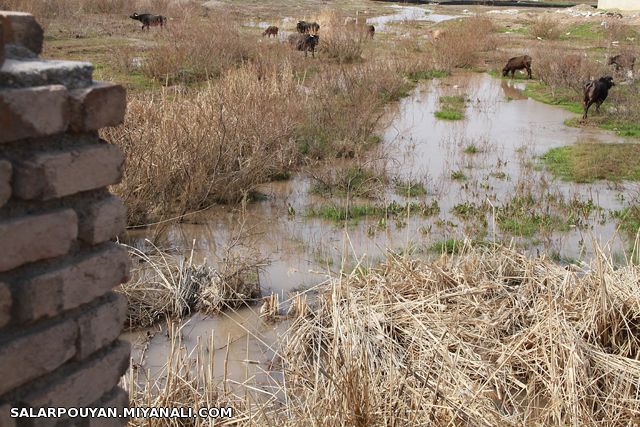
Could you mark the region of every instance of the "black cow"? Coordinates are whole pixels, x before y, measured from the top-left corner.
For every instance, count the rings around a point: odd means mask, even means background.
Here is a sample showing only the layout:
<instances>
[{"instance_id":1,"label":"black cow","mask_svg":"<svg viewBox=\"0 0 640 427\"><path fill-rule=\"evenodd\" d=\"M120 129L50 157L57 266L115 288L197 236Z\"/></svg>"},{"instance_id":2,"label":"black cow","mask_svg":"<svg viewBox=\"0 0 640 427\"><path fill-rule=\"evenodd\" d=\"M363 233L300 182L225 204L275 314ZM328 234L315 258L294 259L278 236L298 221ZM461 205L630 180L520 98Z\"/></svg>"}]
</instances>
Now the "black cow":
<instances>
[{"instance_id":1,"label":"black cow","mask_svg":"<svg viewBox=\"0 0 640 427\"><path fill-rule=\"evenodd\" d=\"M163 28L166 23L166 17L159 15L155 15L147 13L139 14L134 12L129 18L140 21L142 24L142 31L145 27L149 30L151 26L159 26Z\"/></svg>"},{"instance_id":2,"label":"black cow","mask_svg":"<svg viewBox=\"0 0 640 427\"><path fill-rule=\"evenodd\" d=\"M375 34L375 29L374 25L368 25L367 28L367 33L371 39L372 38L373 38Z\"/></svg>"},{"instance_id":3,"label":"black cow","mask_svg":"<svg viewBox=\"0 0 640 427\"><path fill-rule=\"evenodd\" d=\"M503 78L505 76L511 71L511 78L513 78L516 70L526 69L528 74L528 78L530 79L532 78L531 67L532 60L530 56L526 55L514 57L509 60L502 71Z\"/></svg>"},{"instance_id":4,"label":"black cow","mask_svg":"<svg viewBox=\"0 0 640 427\"><path fill-rule=\"evenodd\" d=\"M596 105L596 112L599 112L600 105L606 100L610 88L614 86L613 78L608 75L597 80L592 80L585 83L583 87L584 89L584 110L583 119L587 119L588 110L591 105L595 103Z\"/></svg>"},{"instance_id":5,"label":"black cow","mask_svg":"<svg viewBox=\"0 0 640 427\"><path fill-rule=\"evenodd\" d=\"M610 65L615 65L615 71L619 71L622 69L628 69L633 71L635 63L636 58L628 53L622 53L624 54L619 54L609 58L607 64Z\"/></svg>"},{"instance_id":6,"label":"black cow","mask_svg":"<svg viewBox=\"0 0 640 427\"><path fill-rule=\"evenodd\" d=\"M299 21L296 26L296 28L297 32L301 34L316 33L319 31L320 25L315 22L313 22Z\"/></svg>"},{"instance_id":7,"label":"black cow","mask_svg":"<svg viewBox=\"0 0 640 427\"><path fill-rule=\"evenodd\" d=\"M307 56L307 52L310 51L312 52L312 57L315 57L315 49L319 42L319 36L314 34L293 34L289 36L289 43L298 50L305 52L305 57Z\"/></svg>"}]
</instances>

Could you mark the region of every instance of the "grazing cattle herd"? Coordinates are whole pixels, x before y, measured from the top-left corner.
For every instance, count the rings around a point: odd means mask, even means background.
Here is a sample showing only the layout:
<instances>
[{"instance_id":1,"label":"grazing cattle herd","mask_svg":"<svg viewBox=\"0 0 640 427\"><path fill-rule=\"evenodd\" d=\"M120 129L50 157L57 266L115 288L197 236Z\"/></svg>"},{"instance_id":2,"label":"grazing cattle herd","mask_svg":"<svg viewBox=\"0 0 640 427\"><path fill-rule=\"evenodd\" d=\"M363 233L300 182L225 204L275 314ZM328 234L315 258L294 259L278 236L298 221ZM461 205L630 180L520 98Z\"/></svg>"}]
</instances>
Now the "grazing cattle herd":
<instances>
[{"instance_id":1,"label":"grazing cattle herd","mask_svg":"<svg viewBox=\"0 0 640 427\"><path fill-rule=\"evenodd\" d=\"M309 51L315 58L315 51L319 43L320 38L319 34L320 26L317 22L309 22L302 20L296 24L296 33L291 34L288 38L289 44L298 51L303 51L306 58ZM584 110L583 119L587 119L589 109L594 103L598 113L602 103L606 100L609 90L615 85L611 76L606 76L583 83L583 102ZM510 72L513 79L517 70L526 70L529 79L532 79L532 58L527 54L510 58L502 70L502 76L506 77ZM616 71L627 70L633 73L636 57L628 53L623 53L607 58L607 65L613 65ZM161 15L156 15L148 13L133 13L129 18L142 22L142 30L149 30L151 26L159 26L163 28L166 24L167 18ZM346 18L344 22L345 27L357 26L363 29L370 38L374 37L376 31L374 25L360 24L358 18ZM271 25L266 28L262 34L263 37L278 37L279 27ZM432 34L433 38L437 40L436 36Z\"/></svg>"}]
</instances>

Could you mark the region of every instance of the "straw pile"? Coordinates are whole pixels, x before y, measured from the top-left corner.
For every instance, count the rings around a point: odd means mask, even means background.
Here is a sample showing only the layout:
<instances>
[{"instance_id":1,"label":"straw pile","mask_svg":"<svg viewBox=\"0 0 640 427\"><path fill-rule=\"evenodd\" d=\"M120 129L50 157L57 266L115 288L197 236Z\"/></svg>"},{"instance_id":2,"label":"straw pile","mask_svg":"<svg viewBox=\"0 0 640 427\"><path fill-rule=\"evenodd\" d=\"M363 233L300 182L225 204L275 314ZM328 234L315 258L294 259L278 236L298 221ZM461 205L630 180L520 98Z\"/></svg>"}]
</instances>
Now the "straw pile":
<instances>
[{"instance_id":1,"label":"straw pile","mask_svg":"<svg viewBox=\"0 0 640 427\"><path fill-rule=\"evenodd\" d=\"M289 425L346 426L478 425L482 426L561 425L631 425L640 422L640 290L637 265L615 270L602 255L589 272L575 273L543 258L530 258L507 248L466 248L460 256L444 257L432 264L392 255L382 267L373 271L359 272L335 281L320 296L314 309L294 322L285 337L283 352L288 391L287 416Z\"/></svg>"}]
</instances>

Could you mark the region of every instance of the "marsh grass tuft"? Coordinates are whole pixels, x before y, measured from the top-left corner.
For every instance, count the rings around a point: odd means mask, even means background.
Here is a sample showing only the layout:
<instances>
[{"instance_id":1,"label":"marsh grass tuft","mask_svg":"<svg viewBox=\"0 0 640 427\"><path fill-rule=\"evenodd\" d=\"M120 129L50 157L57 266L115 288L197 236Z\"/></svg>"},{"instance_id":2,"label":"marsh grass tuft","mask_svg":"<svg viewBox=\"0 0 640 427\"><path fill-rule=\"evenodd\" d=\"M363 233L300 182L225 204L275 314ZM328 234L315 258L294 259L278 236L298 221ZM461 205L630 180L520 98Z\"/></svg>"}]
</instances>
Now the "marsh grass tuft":
<instances>
[{"instance_id":1,"label":"marsh grass tuft","mask_svg":"<svg viewBox=\"0 0 640 427\"><path fill-rule=\"evenodd\" d=\"M603 143L577 143L577 144L550 149L541 158L547 168L555 175L564 180L585 183L601 180L619 181L624 180L640 180L640 144L630 143L611 144Z\"/></svg>"}]
</instances>

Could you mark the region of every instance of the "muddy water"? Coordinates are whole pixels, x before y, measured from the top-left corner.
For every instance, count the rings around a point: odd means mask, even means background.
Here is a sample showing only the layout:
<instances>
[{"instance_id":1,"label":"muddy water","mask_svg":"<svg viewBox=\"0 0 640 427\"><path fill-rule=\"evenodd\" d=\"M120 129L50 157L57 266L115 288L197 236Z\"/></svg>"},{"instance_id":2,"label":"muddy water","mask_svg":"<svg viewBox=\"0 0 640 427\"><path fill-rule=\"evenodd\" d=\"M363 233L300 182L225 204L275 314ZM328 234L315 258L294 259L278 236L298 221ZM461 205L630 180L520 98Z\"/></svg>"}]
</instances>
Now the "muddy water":
<instances>
[{"instance_id":1,"label":"muddy water","mask_svg":"<svg viewBox=\"0 0 640 427\"><path fill-rule=\"evenodd\" d=\"M265 201L251 203L242 208L218 208L189 218L193 223L173 226L161 234L165 243L184 253L194 247L197 261L217 265L229 248L269 260L259 276L263 294L281 293L280 301L288 299L290 291L308 288L360 260L365 264L375 264L389 250L421 249L428 256L427 247L436 240L463 235L467 226L450 213L451 207L466 201L480 203L487 200L494 206L500 205L519 191L558 194L568 198L589 199L606 209L620 209L619 195L631 186L626 184L614 188L604 183L572 184L555 180L535 165L534 158L550 148L582 141L617 143L624 140L606 131L569 128L562 123L574 114L525 98L518 84L481 74L463 74L422 84L409 96L390 108L391 122L382 132L383 142L372 157L384 158L389 176L418 179L427 185L428 194L415 199L429 203L436 199L441 209L440 215L429 218L414 216L398 221L389 220L387 228L378 227L378 218L364 219L355 224L337 224L304 215L310 207L328 203L345 204L345 199L330 200L309 194L310 179L298 175L289 181L266 184L259 190L268 197ZM240 381L249 375L264 383L276 357L272 348L284 325L274 326L259 319L255 306L232 313L210 317L198 314L183 322L182 334L184 347L191 352L200 336L208 349L208 337L214 336L216 376L222 378L227 339L230 343L228 375ZM591 218L586 227L518 241L526 250L556 251L564 256L587 259L592 252L591 237L610 243L611 251L621 251L625 246L616 234L614 222ZM134 360L157 373L166 361L169 342L162 326L156 330L147 348L145 334L130 334L126 337L134 342ZM455 122L439 120L434 116L441 95L463 95L468 99L464 120ZM387 190L378 203L408 200ZM489 221L488 238L509 239ZM468 178L464 182L453 180L450 173L455 170L461 170ZM472 155L463 152L470 143L480 151ZM138 245L145 245L138 234Z\"/></svg>"},{"instance_id":2,"label":"muddy water","mask_svg":"<svg viewBox=\"0 0 640 427\"><path fill-rule=\"evenodd\" d=\"M429 9L416 6L406 6L392 5L388 7L394 11L394 13L387 15L369 18L366 20L367 24L372 24L376 26L376 30L385 30L389 23L408 21L420 21L441 22L456 18L455 16L439 14L435 14Z\"/></svg>"}]
</instances>

